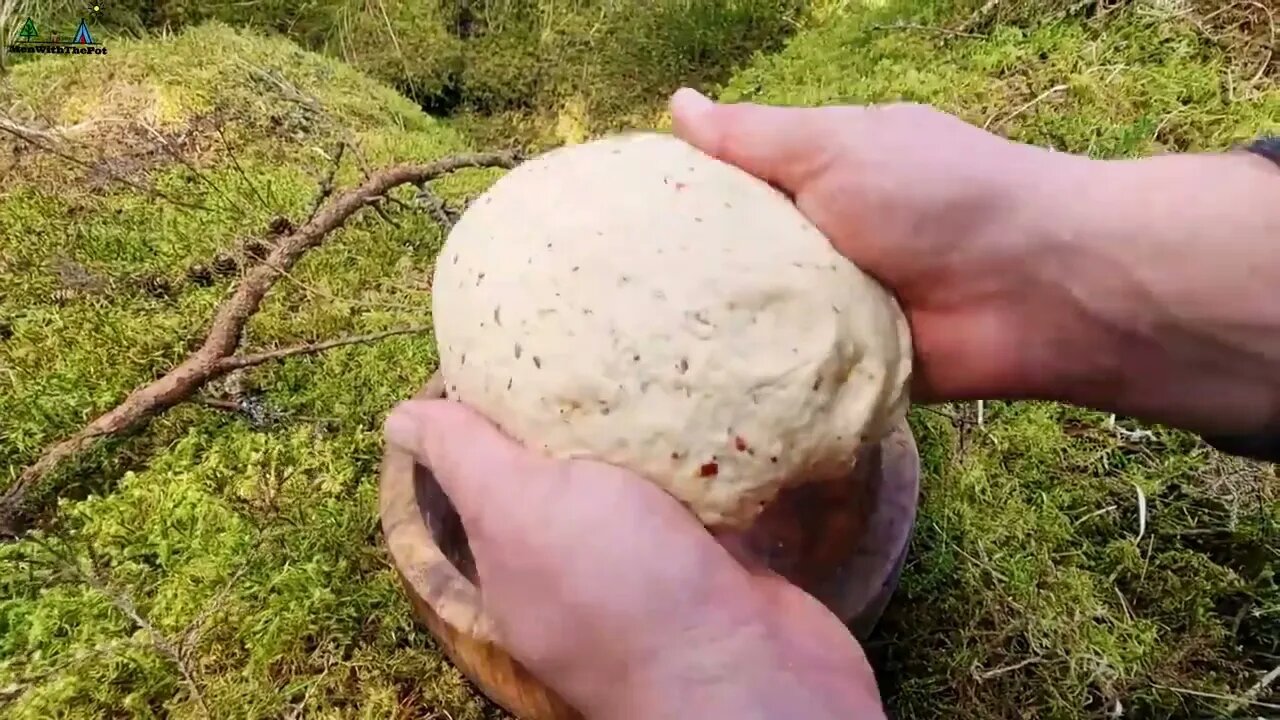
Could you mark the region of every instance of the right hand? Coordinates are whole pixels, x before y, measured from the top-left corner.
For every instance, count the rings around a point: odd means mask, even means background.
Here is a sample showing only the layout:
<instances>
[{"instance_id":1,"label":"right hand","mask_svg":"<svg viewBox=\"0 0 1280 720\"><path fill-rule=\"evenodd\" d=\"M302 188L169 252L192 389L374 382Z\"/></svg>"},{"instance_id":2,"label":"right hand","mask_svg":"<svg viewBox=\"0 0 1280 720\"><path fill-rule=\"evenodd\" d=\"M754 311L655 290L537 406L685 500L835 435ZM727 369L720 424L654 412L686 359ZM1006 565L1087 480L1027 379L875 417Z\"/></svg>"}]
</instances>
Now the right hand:
<instances>
[{"instance_id":1,"label":"right hand","mask_svg":"<svg viewBox=\"0 0 1280 720\"><path fill-rule=\"evenodd\" d=\"M526 449L465 404L448 400L414 401L400 404L386 420L387 440L432 472L460 516L475 562L484 614L492 620L501 645L542 681L590 718L721 718L778 717L883 719L874 674L859 645L836 615L807 593L764 568L743 566L671 495L628 470L586 459L560 460Z\"/></svg>"},{"instance_id":2,"label":"right hand","mask_svg":"<svg viewBox=\"0 0 1280 720\"><path fill-rule=\"evenodd\" d=\"M1043 222L1035 207L1048 183L1090 161L1012 142L926 106L906 104L796 108L714 103L695 91L683 89L670 100L675 134L699 149L767 181L790 196L839 251L897 295L911 325L915 354L913 398L929 402L1036 395L1044 370L1058 360L1064 335L1076 324L1070 313L1071 300L1043 281L1044 262L1037 264L1030 223Z\"/></svg>"}]
</instances>

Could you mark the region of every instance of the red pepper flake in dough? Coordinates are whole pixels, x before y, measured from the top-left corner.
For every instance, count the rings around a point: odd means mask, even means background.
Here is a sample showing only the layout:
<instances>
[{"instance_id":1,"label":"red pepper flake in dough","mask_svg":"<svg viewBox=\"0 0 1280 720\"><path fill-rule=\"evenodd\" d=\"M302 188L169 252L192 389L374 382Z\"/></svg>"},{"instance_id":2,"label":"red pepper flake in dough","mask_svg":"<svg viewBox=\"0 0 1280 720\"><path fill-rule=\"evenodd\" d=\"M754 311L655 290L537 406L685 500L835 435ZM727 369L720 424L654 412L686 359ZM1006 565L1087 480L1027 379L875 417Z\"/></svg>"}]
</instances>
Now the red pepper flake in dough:
<instances>
[{"instance_id":1,"label":"red pepper flake in dough","mask_svg":"<svg viewBox=\"0 0 1280 720\"><path fill-rule=\"evenodd\" d=\"M748 446L745 440L740 436L735 436L734 441L735 448L740 452L748 451Z\"/></svg>"},{"instance_id":2,"label":"red pepper flake in dough","mask_svg":"<svg viewBox=\"0 0 1280 720\"><path fill-rule=\"evenodd\" d=\"M711 477L718 474L718 463L714 462L710 462L702 465L699 470L699 477Z\"/></svg>"}]
</instances>

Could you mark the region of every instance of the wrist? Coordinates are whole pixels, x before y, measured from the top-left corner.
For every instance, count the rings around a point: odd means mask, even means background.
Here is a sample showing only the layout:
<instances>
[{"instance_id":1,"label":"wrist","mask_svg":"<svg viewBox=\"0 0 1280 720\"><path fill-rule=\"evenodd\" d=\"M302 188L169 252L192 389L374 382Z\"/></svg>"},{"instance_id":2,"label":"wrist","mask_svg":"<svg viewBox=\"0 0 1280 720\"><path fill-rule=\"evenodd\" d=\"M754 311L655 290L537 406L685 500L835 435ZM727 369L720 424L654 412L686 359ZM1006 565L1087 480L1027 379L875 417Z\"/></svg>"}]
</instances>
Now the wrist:
<instances>
[{"instance_id":1,"label":"wrist","mask_svg":"<svg viewBox=\"0 0 1280 720\"><path fill-rule=\"evenodd\" d=\"M1017 146L992 194L998 197L983 228L974 238L979 261L966 270L986 277L976 281L993 289L986 294L991 297L983 360L974 370L974 377L950 399L1034 399L1076 402L1078 394L1106 396L1119 380L1115 349L1124 343L1089 303L1090 275L1109 264L1091 246L1096 234L1088 225L1089 212L1081 208L1077 197L1099 182L1106 170L1104 162L1029 146Z\"/></svg>"},{"instance_id":2,"label":"wrist","mask_svg":"<svg viewBox=\"0 0 1280 720\"><path fill-rule=\"evenodd\" d=\"M710 618L665 643L666 650L631 662L626 673L595 700L580 707L589 719L638 718L734 717L743 720L803 717L815 720L855 717L871 719L883 717L874 676L853 636L825 607L807 595L797 602L798 589L789 586L767 589L715 618Z\"/></svg>"},{"instance_id":3,"label":"wrist","mask_svg":"<svg viewBox=\"0 0 1280 720\"><path fill-rule=\"evenodd\" d=\"M1021 226L1034 249L1026 264L1040 299L1026 304L1034 317L1024 318L1027 351L1022 358L1025 396L1070 402L1198 431L1242 432L1273 426L1280 418L1280 385L1263 357L1276 357L1280 309L1271 298L1277 267L1259 263L1259 243L1275 237L1277 215L1257 202L1268 194L1261 159L1242 154L1169 155L1136 160L1103 161L1060 155L1051 173L1029 191Z\"/></svg>"}]
</instances>

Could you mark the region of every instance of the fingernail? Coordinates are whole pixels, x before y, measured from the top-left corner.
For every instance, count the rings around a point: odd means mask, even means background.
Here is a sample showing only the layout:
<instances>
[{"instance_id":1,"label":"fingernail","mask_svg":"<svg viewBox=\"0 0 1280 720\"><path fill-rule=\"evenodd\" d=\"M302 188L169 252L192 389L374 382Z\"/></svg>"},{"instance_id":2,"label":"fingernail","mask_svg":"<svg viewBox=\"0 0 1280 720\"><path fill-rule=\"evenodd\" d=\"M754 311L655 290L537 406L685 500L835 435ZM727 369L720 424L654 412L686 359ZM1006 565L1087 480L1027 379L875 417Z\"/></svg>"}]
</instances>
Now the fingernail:
<instances>
[{"instance_id":1,"label":"fingernail","mask_svg":"<svg viewBox=\"0 0 1280 720\"><path fill-rule=\"evenodd\" d=\"M684 106L686 112L692 114L700 114L705 112L711 108L714 104L712 100L695 89L687 87L680 87L673 96L673 104L679 104Z\"/></svg>"}]
</instances>

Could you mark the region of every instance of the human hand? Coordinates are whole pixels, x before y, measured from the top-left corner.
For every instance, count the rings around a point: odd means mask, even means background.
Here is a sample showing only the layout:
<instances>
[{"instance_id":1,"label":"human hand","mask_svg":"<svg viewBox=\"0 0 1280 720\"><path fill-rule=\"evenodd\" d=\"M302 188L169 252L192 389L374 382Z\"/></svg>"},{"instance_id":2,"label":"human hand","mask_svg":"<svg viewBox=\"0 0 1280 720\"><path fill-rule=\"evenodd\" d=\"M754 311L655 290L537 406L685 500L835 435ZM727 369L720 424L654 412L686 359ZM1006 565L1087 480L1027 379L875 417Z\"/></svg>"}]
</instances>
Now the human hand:
<instances>
[{"instance_id":1,"label":"human hand","mask_svg":"<svg viewBox=\"0 0 1280 720\"><path fill-rule=\"evenodd\" d=\"M1280 390L1275 369L1280 353L1280 305L1274 291L1280 272L1273 247L1280 219L1274 163L1245 153L1196 153L1129 160L1098 160L1011 142L927 106L907 104L861 107L793 108L716 104L687 88L672 96L675 134L707 153L739 167L785 191L840 252L896 294L910 322L915 352L913 397L918 400L1039 399L1063 401L1223 437L1262 432L1269 443L1280 430Z\"/></svg>"},{"instance_id":2,"label":"human hand","mask_svg":"<svg viewBox=\"0 0 1280 720\"><path fill-rule=\"evenodd\" d=\"M759 717L882 718L874 676L861 650L844 625L815 599L763 568L747 569L682 506L657 486L614 466L585 460L561 461L528 451L460 402L436 400L404 402L387 417L386 438L430 468L461 517L475 561L484 612L492 618L501 645L531 672L589 718Z\"/></svg>"},{"instance_id":3,"label":"human hand","mask_svg":"<svg viewBox=\"0 0 1280 720\"><path fill-rule=\"evenodd\" d=\"M1043 277L1044 263L1037 264L1036 232L1027 227L1037 221L1041 190L1050 178L1075 166L1082 159L1008 141L927 106L907 104L865 107L782 108L748 104L717 104L686 88L673 95L671 108L676 135L709 154L737 166L785 191L840 252L896 294L911 324L916 355L914 398L933 401L1036 395L1043 375L1059 357L1059 336L1075 319L1064 315L1063 293Z\"/></svg>"}]
</instances>

